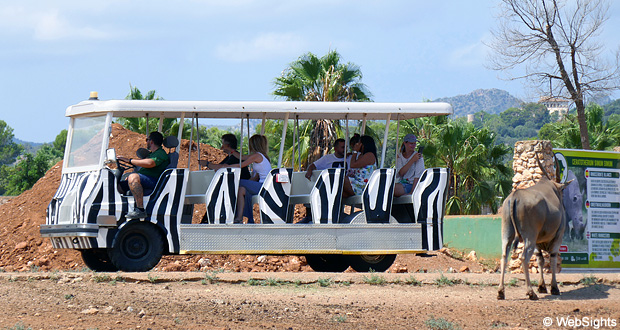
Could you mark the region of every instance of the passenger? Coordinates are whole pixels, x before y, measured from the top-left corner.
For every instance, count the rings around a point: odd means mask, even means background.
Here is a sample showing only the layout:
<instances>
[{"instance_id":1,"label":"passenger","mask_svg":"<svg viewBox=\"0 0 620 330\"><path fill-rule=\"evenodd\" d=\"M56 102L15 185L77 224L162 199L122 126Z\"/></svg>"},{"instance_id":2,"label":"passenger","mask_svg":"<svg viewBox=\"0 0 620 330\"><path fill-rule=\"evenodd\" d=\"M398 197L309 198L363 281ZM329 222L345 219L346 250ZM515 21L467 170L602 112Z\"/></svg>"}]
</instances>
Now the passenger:
<instances>
[{"instance_id":1,"label":"passenger","mask_svg":"<svg viewBox=\"0 0 620 330\"><path fill-rule=\"evenodd\" d=\"M424 160L421 153L416 151L417 137L412 134L407 134L403 141L400 152L397 157L396 164L396 168L397 172L396 179L397 182L394 187L394 196L398 197L403 195L412 193L420 178L425 169Z\"/></svg>"},{"instance_id":2,"label":"passenger","mask_svg":"<svg viewBox=\"0 0 620 330\"><path fill-rule=\"evenodd\" d=\"M355 195L361 195L372 173L377 167L377 159L376 146L373 138L367 135L365 135L360 137L360 141L355 144L353 148L353 156L351 159L351 167L348 172L348 177L345 178L343 193L343 197L349 197Z\"/></svg>"},{"instance_id":3,"label":"passenger","mask_svg":"<svg viewBox=\"0 0 620 330\"><path fill-rule=\"evenodd\" d=\"M356 133L349 139L350 150L353 150L356 143L358 143L360 139L360 135L357 133ZM351 159L353 154L354 153L350 152L348 154L347 152L346 167L348 169L352 168L351 167Z\"/></svg>"},{"instance_id":4,"label":"passenger","mask_svg":"<svg viewBox=\"0 0 620 330\"><path fill-rule=\"evenodd\" d=\"M136 207L125 215L127 219L132 219L145 218L147 215L144 208L143 200L144 190L153 190L160 176L170 163L169 156L162 148L163 138L162 134L158 132L151 132L146 140L148 149L150 152L147 158L141 159L134 159L121 156L116 157L120 160L141 168L138 171L130 174L126 181L120 181L121 188L125 191L130 190L135 200Z\"/></svg>"},{"instance_id":5,"label":"passenger","mask_svg":"<svg viewBox=\"0 0 620 330\"><path fill-rule=\"evenodd\" d=\"M228 156L219 163L224 164L232 165L240 163L239 157L239 153L237 150L238 140L234 134L229 133L223 135L221 139L222 145L221 150L225 152ZM248 167L242 167L241 172L240 178L242 179L249 180L251 177Z\"/></svg>"},{"instance_id":6,"label":"passenger","mask_svg":"<svg viewBox=\"0 0 620 330\"><path fill-rule=\"evenodd\" d=\"M249 148L250 154L242 157L242 164L215 164L207 163L207 168L214 169L218 169L224 167L246 167L253 163L253 176L248 180L244 179L240 180L237 202L236 213L234 223L242 223L243 216L248 217L248 223L254 224L253 211L252 196L257 195L264 181L270 173L271 169L270 159L268 157L268 146L266 136L257 134L249 138Z\"/></svg>"},{"instance_id":7,"label":"passenger","mask_svg":"<svg viewBox=\"0 0 620 330\"><path fill-rule=\"evenodd\" d=\"M334 153L325 155L310 165L307 170L305 176L309 181L314 170L323 170L329 168L333 168L344 167L345 159L344 155L345 147L345 139L337 139L334 143Z\"/></svg>"}]
</instances>

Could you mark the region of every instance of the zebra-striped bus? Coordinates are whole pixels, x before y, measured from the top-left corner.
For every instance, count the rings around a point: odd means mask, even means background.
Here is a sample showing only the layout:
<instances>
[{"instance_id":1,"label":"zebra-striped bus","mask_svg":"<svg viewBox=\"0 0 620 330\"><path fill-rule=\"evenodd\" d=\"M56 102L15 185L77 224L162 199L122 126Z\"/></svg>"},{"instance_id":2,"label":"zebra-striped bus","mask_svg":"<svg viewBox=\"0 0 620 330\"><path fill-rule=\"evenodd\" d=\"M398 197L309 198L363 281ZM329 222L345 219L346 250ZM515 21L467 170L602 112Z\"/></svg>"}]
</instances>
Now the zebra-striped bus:
<instances>
[{"instance_id":1,"label":"zebra-striped bus","mask_svg":"<svg viewBox=\"0 0 620 330\"><path fill-rule=\"evenodd\" d=\"M362 195L342 199L345 168L333 168L314 172L309 181L299 165L288 168L281 167L284 146L281 142L277 166L265 180L255 201L259 204L260 219L256 225L233 224L240 173L240 169L230 168L190 171L191 150L178 150L179 136L165 139L164 146L175 147L171 157L172 163L161 176L152 192L144 196L145 218L129 219L125 216L135 206L134 197L119 189L121 169L114 149L109 148L112 123L115 118L159 118L159 131L165 118L180 118L180 125L190 118L193 127L202 118L239 119L242 129L253 120L273 120L283 120L283 141L290 121L323 119L343 120L348 140L349 121L358 121L363 129L367 120L386 121L385 141L387 140L390 121L452 114L452 107L445 103L303 102L267 101L192 101L100 100L94 93L90 99L68 107L65 114L70 120L60 185L47 209L46 224L41 226L40 235L50 238L54 248L78 249L88 267L96 271L146 271L156 266L163 254L238 254L303 255L315 271L342 272L350 266L357 271L386 271L399 253L422 253L441 248L448 173L446 168L428 168L422 175L412 194L393 198L396 170L384 166L386 143L382 144L380 166L371 176ZM301 203L311 210L310 223L301 224L293 220L293 207ZM206 204L205 223L191 223L195 204ZM189 152L187 168L175 164L179 157L175 152Z\"/></svg>"}]
</instances>

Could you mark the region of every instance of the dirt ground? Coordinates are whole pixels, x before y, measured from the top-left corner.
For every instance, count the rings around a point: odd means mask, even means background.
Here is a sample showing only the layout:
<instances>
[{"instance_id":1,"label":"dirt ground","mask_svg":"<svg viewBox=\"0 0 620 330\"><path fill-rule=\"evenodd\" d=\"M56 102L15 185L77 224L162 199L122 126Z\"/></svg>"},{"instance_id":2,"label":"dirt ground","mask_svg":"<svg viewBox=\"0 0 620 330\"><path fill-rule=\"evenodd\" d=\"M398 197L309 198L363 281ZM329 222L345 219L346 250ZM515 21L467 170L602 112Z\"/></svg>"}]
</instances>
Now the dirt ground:
<instances>
[{"instance_id":1,"label":"dirt ground","mask_svg":"<svg viewBox=\"0 0 620 330\"><path fill-rule=\"evenodd\" d=\"M201 255L191 256L165 256L155 269L147 273L94 273L86 269L77 250L53 250L50 240L39 237L39 226L45 223L45 210L59 185L62 164L58 163L29 190L17 197L0 199L0 310L0 329L333 329L468 329L472 328L541 329L544 317L552 317L552 328L563 328L556 323L559 317L574 323L588 321L591 328L602 328L620 319L619 274L559 274L561 296L541 295L541 300L533 302L526 300L522 274L509 275L505 301L496 301L498 279L495 261L480 261L474 257L468 258L455 251L444 250L423 255L400 255L386 273L360 274L348 269L345 273L313 273L302 256ZM119 155L130 155L144 140L144 135L128 131L115 124L112 131L111 144ZM219 162L225 155L210 146L200 145L201 158ZM199 223L204 213L204 206L195 208L193 222ZM187 166L187 153L180 153L180 167ZM189 143L183 140L181 144L186 151Z\"/></svg>"},{"instance_id":2,"label":"dirt ground","mask_svg":"<svg viewBox=\"0 0 620 330\"><path fill-rule=\"evenodd\" d=\"M410 273L406 274L310 273L159 272L143 273L38 272L26 273L0 273L0 303L4 316L0 321L1 329L491 329L559 329L573 327L557 325L559 321L590 322L584 328L605 329L617 327L620 317L620 276L616 274L559 274L561 296L541 295L538 301L526 300L522 274L509 276L506 301L496 300L498 274L480 274ZM550 319L552 326L544 326Z\"/></svg>"}]
</instances>

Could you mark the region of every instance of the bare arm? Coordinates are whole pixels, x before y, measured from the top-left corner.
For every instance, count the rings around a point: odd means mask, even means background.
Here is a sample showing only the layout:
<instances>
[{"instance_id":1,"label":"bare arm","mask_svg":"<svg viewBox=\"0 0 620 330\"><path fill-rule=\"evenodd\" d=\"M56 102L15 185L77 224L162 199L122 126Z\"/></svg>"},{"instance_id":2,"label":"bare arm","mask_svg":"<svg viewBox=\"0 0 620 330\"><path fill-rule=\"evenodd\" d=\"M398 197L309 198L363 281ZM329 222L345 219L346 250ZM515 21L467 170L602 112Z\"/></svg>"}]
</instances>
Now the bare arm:
<instances>
[{"instance_id":1,"label":"bare arm","mask_svg":"<svg viewBox=\"0 0 620 330\"><path fill-rule=\"evenodd\" d=\"M307 173L306 171L305 177L309 180L310 180L313 172L316 168L316 167L313 162L308 168Z\"/></svg>"},{"instance_id":2,"label":"bare arm","mask_svg":"<svg viewBox=\"0 0 620 330\"><path fill-rule=\"evenodd\" d=\"M421 154L416 152L403 167L400 168L398 173L400 177L404 177L407 172L408 172L412 165L416 162L421 158Z\"/></svg>"},{"instance_id":3,"label":"bare arm","mask_svg":"<svg viewBox=\"0 0 620 330\"><path fill-rule=\"evenodd\" d=\"M233 168L246 167L253 163L260 163L262 160L262 156L257 153L253 153L255 154L248 155L246 160L242 161L240 165L238 163L229 165L230 164L215 164L209 163L207 166L208 168L216 170L222 168L229 167Z\"/></svg>"},{"instance_id":4,"label":"bare arm","mask_svg":"<svg viewBox=\"0 0 620 330\"><path fill-rule=\"evenodd\" d=\"M132 159L121 156L116 157L122 161L124 161L132 164L132 165L141 167L146 168L152 168L156 166L156 164L154 160L150 158L140 159Z\"/></svg>"},{"instance_id":5,"label":"bare arm","mask_svg":"<svg viewBox=\"0 0 620 330\"><path fill-rule=\"evenodd\" d=\"M376 158L373 153L369 152L368 152L364 154L355 159L355 157L352 157L350 165L351 165L351 168L361 168L368 165L373 164L376 162Z\"/></svg>"}]
</instances>

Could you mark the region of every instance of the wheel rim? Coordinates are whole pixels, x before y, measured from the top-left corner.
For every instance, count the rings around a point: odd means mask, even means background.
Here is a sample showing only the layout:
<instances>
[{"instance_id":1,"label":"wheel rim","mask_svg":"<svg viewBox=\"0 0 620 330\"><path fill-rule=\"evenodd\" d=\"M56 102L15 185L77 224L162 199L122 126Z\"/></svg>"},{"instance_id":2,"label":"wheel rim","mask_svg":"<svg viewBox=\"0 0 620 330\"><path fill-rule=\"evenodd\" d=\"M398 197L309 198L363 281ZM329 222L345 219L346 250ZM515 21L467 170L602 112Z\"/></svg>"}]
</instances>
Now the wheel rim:
<instances>
[{"instance_id":1,"label":"wheel rim","mask_svg":"<svg viewBox=\"0 0 620 330\"><path fill-rule=\"evenodd\" d=\"M148 254L149 248L149 244L148 240L144 235L136 233L127 236L123 244L123 251L125 255L129 258L134 259L139 259L143 257Z\"/></svg>"}]
</instances>

